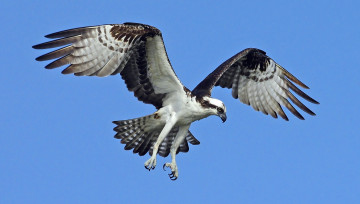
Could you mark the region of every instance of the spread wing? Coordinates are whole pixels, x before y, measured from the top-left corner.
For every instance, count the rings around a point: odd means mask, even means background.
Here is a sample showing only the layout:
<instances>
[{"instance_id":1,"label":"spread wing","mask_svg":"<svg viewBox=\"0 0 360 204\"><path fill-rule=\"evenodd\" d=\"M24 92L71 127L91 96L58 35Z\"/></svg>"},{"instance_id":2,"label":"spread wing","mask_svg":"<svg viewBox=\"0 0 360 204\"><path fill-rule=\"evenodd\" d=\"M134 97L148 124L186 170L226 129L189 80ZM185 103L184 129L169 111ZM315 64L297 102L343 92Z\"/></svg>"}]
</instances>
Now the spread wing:
<instances>
[{"instance_id":1,"label":"spread wing","mask_svg":"<svg viewBox=\"0 0 360 204\"><path fill-rule=\"evenodd\" d=\"M268 57L264 51L253 48L248 48L233 56L222 64L209 75L193 90L193 94L200 96L211 95L211 91L214 86L219 86L223 88L232 88L232 97L238 98L241 102L252 106L256 111L260 111L267 115L269 114L276 119L279 114L283 119L288 120L288 118L284 112L282 106L290 110L294 115L303 120L303 116L292 106L288 99L290 99L294 104L307 113L311 115L316 115L294 96L290 91L291 90L303 98L312 103L318 104L319 103L303 92L292 83L293 82L302 87L308 89L308 87L269 57Z\"/></svg>"},{"instance_id":2,"label":"spread wing","mask_svg":"<svg viewBox=\"0 0 360 204\"><path fill-rule=\"evenodd\" d=\"M126 84L129 91L132 91L137 98L145 103L153 104L158 110L162 105L163 99L167 93L179 91L184 93L184 88L172 68L167 55L160 30L154 27L142 24L130 23L105 25L77 28L58 32L44 36L55 40L32 46L36 49L43 49L61 47L61 48L36 58L36 60L41 61L56 59L44 68L53 69L68 64L70 65L61 72L64 74L73 74L77 76L98 76L103 77L120 73Z\"/></svg>"}]
</instances>

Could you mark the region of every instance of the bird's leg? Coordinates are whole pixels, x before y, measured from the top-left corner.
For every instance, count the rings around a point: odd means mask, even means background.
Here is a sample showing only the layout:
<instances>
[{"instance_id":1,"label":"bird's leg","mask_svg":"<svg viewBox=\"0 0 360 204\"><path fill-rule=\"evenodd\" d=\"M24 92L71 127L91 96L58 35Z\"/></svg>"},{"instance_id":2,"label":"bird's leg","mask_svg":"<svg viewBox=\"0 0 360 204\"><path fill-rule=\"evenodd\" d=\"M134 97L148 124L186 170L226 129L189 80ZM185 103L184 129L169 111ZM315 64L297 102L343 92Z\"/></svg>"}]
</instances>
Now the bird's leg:
<instances>
[{"instance_id":1,"label":"bird's leg","mask_svg":"<svg viewBox=\"0 0 360 204\"><path fill-rule=\"evenodd\" d=\"M153 150L152 155L149 160L147 160L144 164L145 168L150 171L156 167L156 156L158 152L158 149L160 145L164 139L168 134L171 130L176 122L175 115L175 113L172 113L166 123L164 127L160 133L153 147Z\"/></svg>"},{"instance_id":2,"label":"bird's leg","mask_svg":"<svg viewBox=\"0 0 360 204\"><path fill-rule=\"evenodd\" d=\"M176 158L175 160L177 150L182 142L183 142L187 134L190 125L185 125L187 126L183 126L179 127L179 130L172 145L170 149L170 152L172 159L171 163L165 163L163 166L164 171L166 166L167 167L171 168L171 172L169 175L170 179L172 180L176 180L178 177L178 169L176 163Z\"/></svg>"}]
</instances>

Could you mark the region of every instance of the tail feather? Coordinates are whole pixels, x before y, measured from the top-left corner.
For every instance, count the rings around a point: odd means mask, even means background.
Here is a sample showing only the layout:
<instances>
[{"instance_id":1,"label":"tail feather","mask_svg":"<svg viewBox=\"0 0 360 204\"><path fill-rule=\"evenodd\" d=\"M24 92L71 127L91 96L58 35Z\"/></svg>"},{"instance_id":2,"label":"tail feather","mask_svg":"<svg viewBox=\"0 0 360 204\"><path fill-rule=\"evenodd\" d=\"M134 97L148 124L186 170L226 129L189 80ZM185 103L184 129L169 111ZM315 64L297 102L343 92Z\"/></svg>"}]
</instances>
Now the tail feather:
<instances>
[{"instance_id":1,"label":"tail feather","mask_svg":"<svg viewBox=\"0 0 360 204\"><path fill-rule=\"evenodd\" d=\"M139 142L141 142L143 139L145 135L140 129L135 131L124 141L126 144L124 148L126 150L130 150L137 146Z\"/></svg>"},{"instance_id":2,"label":"tail feather","mask_svg":"<svg viewBox=\"0 0 360 204\"><path fill-rule=\"evenodd\" d=\"M120 142L125 145L124 149L129 150L133 149L133 153L137 153L141 156L145 155L148 151L151 156L153 152L153 146L157 139L160 133L161 129L149 129L149 127L146 128L146 123L153 119L152 115L148 115L143 117L134 119L118 121L113 121L113 123L117 125L113 130L117 132L114 137L121 140ZM160 156L165 157L169 155L171 146L174 140L179 129L178 127L174 127L166 137L160 145L158 153ZM188 152L189 150L188 142L196 146L201 143L188 131L188 132L184 140L180 145L176 153L183 152Z\"/></svg>"},{"instance_id":3,"label":"tail feather","mask_svg":"<svg viewBox=\"0 0 360 204\"><path fill-rule=\"evenodd\" d=\"M180 128L176 127L172 129L165 139L164 139L159 148L159 155L165 157L169 155L171 146L174 140L179 129ZM189 151L188 141L187 139L189 136L189 138L193 137L193 139L196 139L191 141L198 141L191 133L189 130L185 138L182 142L177 150L177 153L182 152L186 153L187 152Z\"/></svg>"},{"instance_id":4,"label":"tail feather","mask_svg":"<svg viewBox=\"0 0 360 204\"><path fill-rule=\"evenodd\" d=\"M192 144L193 145L199 145L200 143L200 141L195 138L189 130L188 133L186 136L186 140Z\"/></svg>"},{"instance_id":5,"label":"tail feather","mask_svg":"<svg viewBox=\"0 0 360 204\"><path fill-rule=\"evenodd\" d=\"M180 145L178 149L177 148L177 153L182 152L188 152L189 150L188 141L187 143L186 138Z\"/></svg>"},{"instance_id":6,"label":"tail feather","mask_svg":"<svg viewBox=\"0 0 360 204\"><path fill-rule=\"evenodd\" d=\"M133 153L137 153L141 156L145 155L148 151L150 148L151 143L151 139L153 138L154 133L149 133L145 132L139 139L137 143L135 144L134 148Z\"/></svg>"},{"instance_id":7,"label":"tail feather","mask_svg":"<svg viewBox=\"0 0 360 204\"><path fill-rule=\"evenodd\" d=\"M154 137L155 134L153 133L154 134L150 134L150 136L146 137L142 144L137 147L139 148L134 149L134 153L138 153L141 156L145 155L149 150L153 143L151 142L153 137Z\"/></svg>"}]
</instances>

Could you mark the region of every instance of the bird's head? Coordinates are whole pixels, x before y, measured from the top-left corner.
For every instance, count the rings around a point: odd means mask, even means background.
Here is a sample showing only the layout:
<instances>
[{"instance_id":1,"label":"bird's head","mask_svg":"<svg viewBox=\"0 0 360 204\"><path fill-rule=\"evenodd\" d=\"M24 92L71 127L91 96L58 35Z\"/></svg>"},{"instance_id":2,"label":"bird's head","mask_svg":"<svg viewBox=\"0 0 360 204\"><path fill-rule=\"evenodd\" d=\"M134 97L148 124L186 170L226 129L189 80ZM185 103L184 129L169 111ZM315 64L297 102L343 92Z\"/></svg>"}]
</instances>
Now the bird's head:
<instances>
[{"instance_id":1,"label":"bird's head","mask_svg":"<svg viewBox=\"0 0 360 204\"><path fill-rule=\"evenodd\" d=\"M203 102L201 103L203 107L209 110L211 115L216 115L221 118L222 121L225 122L227 118L226 113L226 108L223 102L217 99L208 97L204 97L203 100Z\"/></svg>"}]
</instances>

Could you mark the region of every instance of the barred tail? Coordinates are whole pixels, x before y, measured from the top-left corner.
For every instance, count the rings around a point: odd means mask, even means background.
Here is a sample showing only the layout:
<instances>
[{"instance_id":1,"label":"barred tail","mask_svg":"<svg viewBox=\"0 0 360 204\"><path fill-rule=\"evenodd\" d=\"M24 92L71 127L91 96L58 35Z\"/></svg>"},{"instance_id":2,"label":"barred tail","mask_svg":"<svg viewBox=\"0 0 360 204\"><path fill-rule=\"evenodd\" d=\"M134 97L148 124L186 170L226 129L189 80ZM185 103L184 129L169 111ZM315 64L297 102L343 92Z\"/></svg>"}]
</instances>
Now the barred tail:
<instances>
[{"instance_id":1,"label":"barred tail","mask_svg":"<svg viewBox=\"0 0 360 204\"><path fill-rule=\"evenodd\" d=\"M149 115L143 117L134 119L117 121L112 122L117 125L114 129L117 133L113 138L120 139L122 144L126 144L124 148L125 150L129 150L133 149L133 153L137 153L141 156L145 155L148 151L150 155L152 155L153 145L156 141L163 127L150 129L146 124L153 121L153 115ZM178 127L174 127L166 137L160 145L158 153L161 156L166 157L170 152L170 148L172 144L179 129ZM189 150L188 142L194 145L201 144L188 130L185 140L181 144L177 151L178 152L188 152Z\"/></svg>"}]
</instances>

